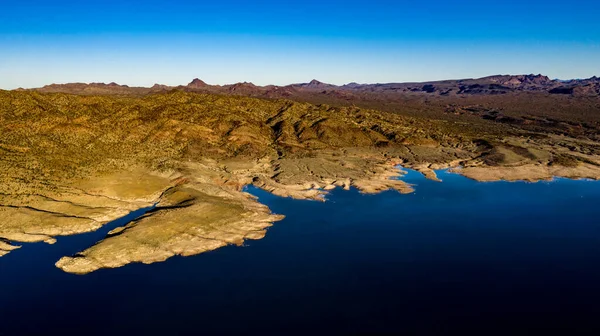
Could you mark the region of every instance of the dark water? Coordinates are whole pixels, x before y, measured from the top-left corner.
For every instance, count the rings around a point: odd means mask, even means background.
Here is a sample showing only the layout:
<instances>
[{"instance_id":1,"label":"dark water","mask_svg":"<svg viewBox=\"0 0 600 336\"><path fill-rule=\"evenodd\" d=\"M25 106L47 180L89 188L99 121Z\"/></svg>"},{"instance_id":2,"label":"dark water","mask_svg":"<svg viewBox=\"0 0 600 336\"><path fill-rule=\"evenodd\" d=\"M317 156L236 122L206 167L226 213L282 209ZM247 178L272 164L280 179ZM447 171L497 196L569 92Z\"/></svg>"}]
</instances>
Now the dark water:
<instances>
[{"instance_id":1,"label":"dark water","mask_svg":"<svg viewBox=\"0 0 600 336\"><path fill-rule=\"evenodd\" d=\"M84 276L66 274L52 266L60 257L78 252L104 236L108 230L74 237L59 238L56 245L30 244L0 259L0 335L191 335L233 333L256 334L388 332L414 334L545 334L560 331L570 334L599 334L600 328L600 182L563 180L534 183L478 183L456 175L440 172L443 183L424 180L420 174L411 171L405 179L417 184L415 194L403 195L391 191L376 195L362 195L355 191L334 190L326 203L284 199L253 188L248 189L274 211L288 217L270 229L265 239L248 242L245 247L228 247L194 257L178 258L151 265L137 264L114 270L103 270Z\"/></svg>"}]
</instances>

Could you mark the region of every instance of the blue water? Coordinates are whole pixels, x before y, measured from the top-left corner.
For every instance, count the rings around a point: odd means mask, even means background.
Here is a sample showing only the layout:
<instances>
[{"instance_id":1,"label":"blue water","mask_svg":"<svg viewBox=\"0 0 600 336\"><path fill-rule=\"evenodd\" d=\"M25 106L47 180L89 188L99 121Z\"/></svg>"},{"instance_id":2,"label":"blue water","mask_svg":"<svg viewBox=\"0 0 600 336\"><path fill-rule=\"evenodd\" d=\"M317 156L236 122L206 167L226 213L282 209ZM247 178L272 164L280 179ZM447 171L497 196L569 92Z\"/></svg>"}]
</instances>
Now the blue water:
<instances>
[{"instance_id":1,"label":"blue water","mask_svg":"<svg viewBox=\"0 0 600 336\"><path fill-rule=\"evenodd\" d=\"M0 259L0 335L158 335L243 333L248 334L323 334L373 332L387 332L415 334L545 334L560 331L570 334L598 334L600 328L600 182L561 179L539 183L507 182L480 183L446 172L439 172L442 183L427 180L412 170L404 179L416 185L414 194L403 195L390 191L375 195L363 195L354 190L334 190L325 203L281 198L252 187L248 189L275 212L288 216L270 229L265 239L247 242L245 247L228 247L193 257L177 258L151 265L134 264L119 269L103 270L84 276L66 274L53 266L61 256L74 254L102 238L110 228L84 235L59 238L55 245L28 244ZM142 211L111 225L119 227Z\"/></svg>"}]
</instances>

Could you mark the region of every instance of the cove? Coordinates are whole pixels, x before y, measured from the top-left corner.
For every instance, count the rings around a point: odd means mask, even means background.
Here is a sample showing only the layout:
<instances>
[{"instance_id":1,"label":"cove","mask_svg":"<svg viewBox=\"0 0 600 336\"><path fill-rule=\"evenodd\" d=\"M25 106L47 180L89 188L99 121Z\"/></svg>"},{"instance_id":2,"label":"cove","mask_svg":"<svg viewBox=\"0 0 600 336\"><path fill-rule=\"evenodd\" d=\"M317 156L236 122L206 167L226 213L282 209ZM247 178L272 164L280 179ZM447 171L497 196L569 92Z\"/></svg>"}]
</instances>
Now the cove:
<instances>
[{"instance_id":1,"label":"cove","mask_svg":"<svg viewBox=\"0 0 600 336\"><path fill-rule=\"evenodd\" d=\"M0 259L0 335L28 335L45 333L63 335L163 335L186 334L261 333L267 334L300 333L326 334L366 332L384 332L420 334L446 334L460 332L491 334L544 332L561 330L573 333L591 333L600 330L597 320L600 307L600 182L560 179L549 182L478 182L444 171L436 172L443 182L426 181L418 172L410 171L403 179L415 185L415 193L404 195L391 191L375 195L364 195L355 190L334 189L325 202L285 199L252 187L247 188L274 212L286 215L285 219L271 227L263 240L246 242L243 248L231 246L192 257L176 258L150 265L133 264L119 269L102 270L83 276L67 274L53 267L58 258L75 253L103 238L107 231L142 214L134 213L94 233L58 238L56 245L28 244Z\"/></svg>"}]
</instances>

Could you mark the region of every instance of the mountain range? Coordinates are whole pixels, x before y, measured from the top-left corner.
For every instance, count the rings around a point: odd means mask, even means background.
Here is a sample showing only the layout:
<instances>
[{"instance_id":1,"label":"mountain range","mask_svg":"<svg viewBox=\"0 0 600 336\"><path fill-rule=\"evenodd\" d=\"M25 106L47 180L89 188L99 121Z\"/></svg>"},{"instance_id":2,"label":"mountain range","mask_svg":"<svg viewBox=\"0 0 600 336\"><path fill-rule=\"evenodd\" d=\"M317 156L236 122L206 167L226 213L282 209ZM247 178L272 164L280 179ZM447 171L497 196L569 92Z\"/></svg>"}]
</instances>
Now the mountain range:
<instances>
[{"instance_id":1,"label":"mountain range","mask_svg":"<svg viewBox=\"0 0 600 336\"><path fill-rule=\"evenodd\" d=\"M423 94L444 96L455 95L497 95L518 92L538 92L552 94L561 94L579 96L600 96L600 78L595 76L587 79L560 80L552 79L545 75L529 75L497 75L474 79L447 80L416 83L400 83L368 84L350 83L343 85L335 85L313 80L307 83L302 83L279 86L274 85L260 86L247 82L243 82L226 85L210 85L200 79L196 78L186 85L172 86L157 84L151 87L133 87L111 83L81 83L53 84L34 89L43 92L58 92L78 94L143 94L176 90L196 92L240 95L267 98L286 98L302 96L307 94L314 95L328 96L338 99L350 99L363 95L408 95Z\"/></svg>"}]
</instances>

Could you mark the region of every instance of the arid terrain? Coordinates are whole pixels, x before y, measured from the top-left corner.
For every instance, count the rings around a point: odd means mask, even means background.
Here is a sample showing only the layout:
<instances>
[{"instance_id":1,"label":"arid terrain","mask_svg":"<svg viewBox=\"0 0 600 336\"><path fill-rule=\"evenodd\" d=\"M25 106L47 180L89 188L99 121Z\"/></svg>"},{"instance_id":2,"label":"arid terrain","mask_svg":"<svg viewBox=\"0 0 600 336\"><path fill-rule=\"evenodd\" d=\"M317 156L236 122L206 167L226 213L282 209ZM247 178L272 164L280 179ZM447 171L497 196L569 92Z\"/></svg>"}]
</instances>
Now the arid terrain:
<instances>
[{"instance_id":1,"label":"arid terrain","mask_svg":"<svg viewBox=\"0 0 600 336\"><path fill-rule=\"evenodd\" d=\"M82 274L102 268L116 268L133 262L154 263L176 255L191 255L265 236L266 228L281 219L242 188L250 183L278 195L304 199L323 200L329 189L354 187L368 194L393 189L407 194L413 188L402 180L397 165L415 169L436 180L434 169L448 168L479 181L549 179L553 176L600 179L600 80L596 78L563 82L540 76L520 76L495 76L479 79L423 83L334 86L315 81L306 84L260 87L245 82L226 86L211 86L197 79L185 86L173 87L132 88L115 84L63 84L28 90L0 91L0 257L26 243L42 241L54 244L56 237L92 231L139 208L155 207L144 216L110 233L105 239L73 256L64 256L56 266L68 272Z\"/></svg>"}]
</instances>

